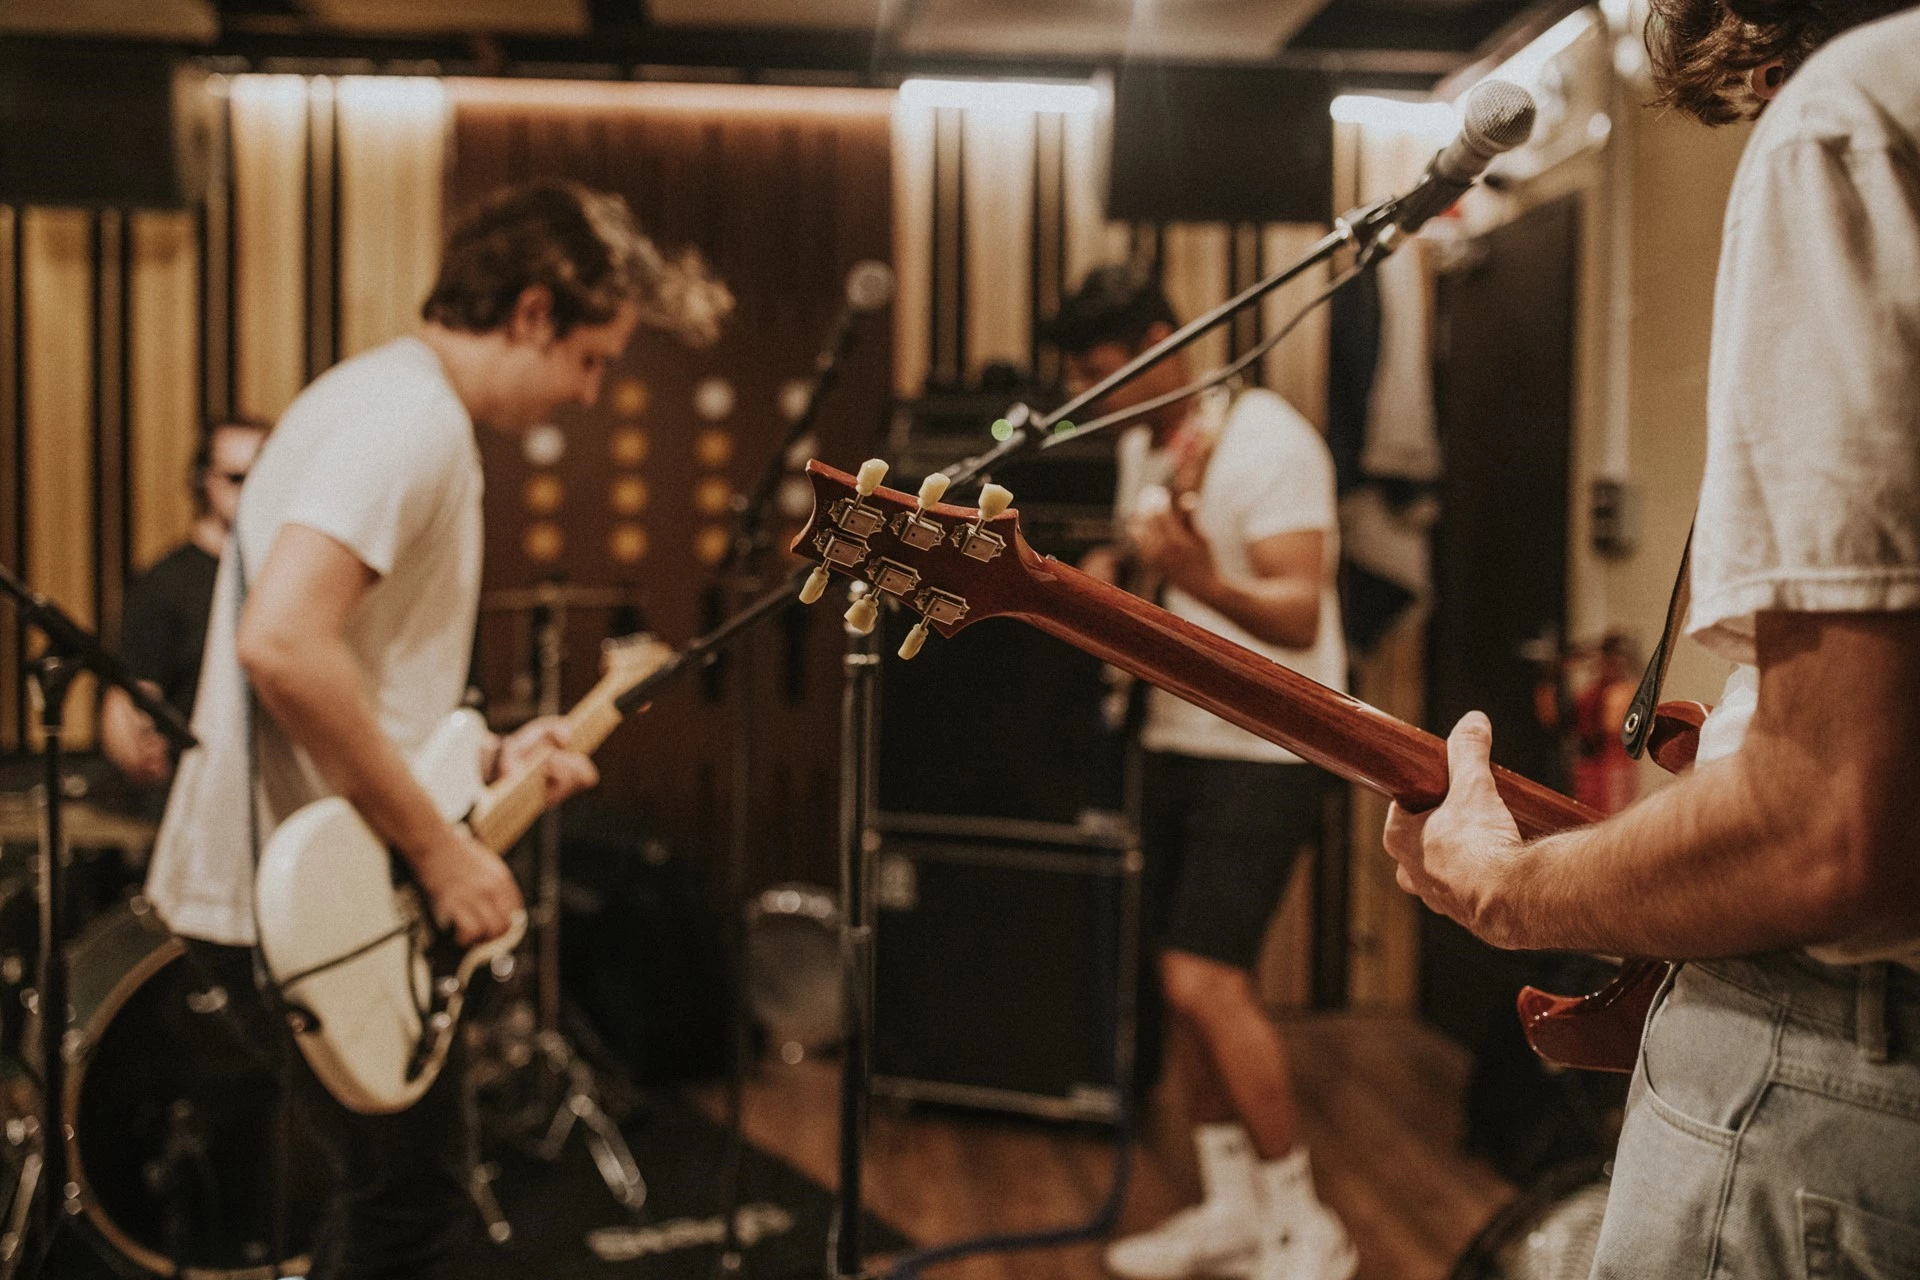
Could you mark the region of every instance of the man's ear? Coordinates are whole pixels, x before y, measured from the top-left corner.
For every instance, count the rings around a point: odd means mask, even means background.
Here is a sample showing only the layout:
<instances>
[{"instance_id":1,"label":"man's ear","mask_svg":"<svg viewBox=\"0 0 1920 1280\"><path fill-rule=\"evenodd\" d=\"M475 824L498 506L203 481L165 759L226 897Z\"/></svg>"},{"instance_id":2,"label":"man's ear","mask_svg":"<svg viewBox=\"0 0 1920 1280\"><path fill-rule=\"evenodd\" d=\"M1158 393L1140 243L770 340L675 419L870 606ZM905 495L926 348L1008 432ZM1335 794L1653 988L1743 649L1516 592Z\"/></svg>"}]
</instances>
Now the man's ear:
<instances>
[{"instance_id":1,"label":"man's ear","mask_svg":"<svg viewBox=\"0 0 1920 1280\"><path fill-rule=\"evenodd\" d=\"M1140 346L1143 351L1149 347L1155 345L1169 337L1175 329L1165 321L1156 321L1149 327Z\"/></svg>"},{"instance_id":2,"label":"man's ear","mask_svg":"<svg viewBox=\"0 0 1920 1280\"><path fill-rule=\"evenodd\" d=\"M543 285L532 285L522 290L508 319L507 335L513 342L531 342L543 346L553 338L553 314L554 300L550 289Z\"/></svg>"},{"instance_id":3,"label":"man's ear","mask_svg":"<svg viewBox=\"0 0 1920 1280\"><path fill-rule=\"evenodd\" d=\"M1769 101L1778 95L1786 80L1786 71L1783 59L1775 58L1752 69L1749 75L1750 90L1762 101Z\"/></svg>"}]
</instances>

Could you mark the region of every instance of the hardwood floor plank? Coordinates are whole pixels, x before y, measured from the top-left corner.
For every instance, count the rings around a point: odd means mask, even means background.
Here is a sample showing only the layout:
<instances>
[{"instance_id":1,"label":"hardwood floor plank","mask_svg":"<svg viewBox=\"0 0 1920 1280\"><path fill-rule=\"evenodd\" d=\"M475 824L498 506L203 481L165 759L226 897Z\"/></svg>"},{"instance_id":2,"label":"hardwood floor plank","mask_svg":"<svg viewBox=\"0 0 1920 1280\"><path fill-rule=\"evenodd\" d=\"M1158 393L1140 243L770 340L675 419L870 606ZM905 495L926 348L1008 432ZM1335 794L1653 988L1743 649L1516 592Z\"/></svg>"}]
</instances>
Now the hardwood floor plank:
<instances>
[{"instance_id":1,"label":"hardwood floor plank","mask_svg":"<svg viewBox=\"0 0 1920 1280\"><path fill-rule=\"evenodd\" d=\"M1514 1193L1489 1166L1462 1153L1460 1104L1469 1066L1466 1055L1437 1033L1404 1015L1343 1014L1288 1017L1281 1022L1293 1056L1302 1127L1322 1197L1345 1219L1362 1256L1358 1280L1442 1280L1465 1243ZM872 1108L865 1170L867 1208L919 1243L942 1244L982 1235L1061 1228L1088 1220L1109 1192L1113 1146L1105 1130L944 1108L909 1107L881 1101ZM744 1110L748 1138L828 1187L837 1183L838 1067L832 1061L766 1065L748 1085ZM1188 1133L1175 1096L1141 1115L1120 1231L1130 1233L1150 1226L1199 1196ZM1102 1243L971 1257L929 1271L943 1280L1100 1280ZM723 1095L716 1086L692 1091L707 1114L721 1116Z\"/></svg>"}]
</instances>

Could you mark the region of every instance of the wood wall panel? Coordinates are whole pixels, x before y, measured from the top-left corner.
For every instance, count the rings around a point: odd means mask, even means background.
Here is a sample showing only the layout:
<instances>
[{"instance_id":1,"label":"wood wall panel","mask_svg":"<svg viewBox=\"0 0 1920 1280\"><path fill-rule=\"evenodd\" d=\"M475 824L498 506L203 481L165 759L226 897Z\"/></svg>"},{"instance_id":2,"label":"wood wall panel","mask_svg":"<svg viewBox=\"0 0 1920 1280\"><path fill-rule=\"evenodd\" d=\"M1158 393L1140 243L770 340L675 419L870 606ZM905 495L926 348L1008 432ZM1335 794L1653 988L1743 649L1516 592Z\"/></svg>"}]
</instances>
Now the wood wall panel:
<instances>
[{"instance_id":1,"label":"wood wall panel","mask_svg":"<svg viewBox=\"0 0 1920 1280\"><path fill-rule=\"evenodd\" d=\"M1161 282L1177 317L1184 323L1229 297L1229 259L1230 227L1221 223L1178 223L1165 226L1162 239ZM1224 325L1195 342L1188 350L1187 358L1196 373L1225 363L1228 357L1228 336Z\"/></svg>"},{"instance_id":2,"label":"wood wall panel","mask_svg":"<svg viewBox=\"0 0 1920 1280\"><path fill-rule=\"evenodd\" d=\"M892 118L894 228L893 236L896 295L893 309L895 394L913 397L924 387L930 362L933 254L933 190L929 179L934 162L935 114L930 108L895 105Z\"/></svg>"},{"instance_id":3,"label":"wood wall panel","mask_svg":"<svg viewBox=\"0 0 1920 1280\"><path fill-rule=\"evenodd\" d=\"M198 250L193 216L187 213L143 212L131 215L132 256L128 366L130 410L128 432L131 568L137 572L154 562L182 540L195 515L186 480L200 430L198 402Z\"/></svg>"},{"instance_id":4,"label":"wood wall panel","mask_svg":"<svg viewBox=\"0 0 1920 1280\"><path fill-rule=\"evenodd\" d=\"M967 221L966 337L967 377L974 381L989 363L1009 363L1023 370L1029 369L1034 305L1031 287L1034 248L1035 113L969 109L965 120L963 214Z\"/></svg>"},{"instance_id":5,"label":"wood wall panel","mask_svg":"<svg viewBox=\"0 0 1920 1280\"><path fill-rule=\"evenodd\" d=\"M630 589L652 631L679 644L717 617L705 547L728 527L725 496L751 486L786 428L776 405L783 385L806 376L842 302L845 274L857 260L893 256L890 93L463 82L451 89L452 139L445 206L461 210L505 182L563 176L624 194L644 228L668 251L695 245L738 297L736 316L716 347L692 351L667 334L644 329L611 372L600 406L558 415L567 453L552 467L531 466L516 440L482 431L488 510L487 588L492 592L562 575L572 584ZM761 747L752 796L755 883L798 877L833 884L841 641L834 611L824 606L779 617L753 633L753 700ZM734 669L719 680L685 679L609 742L601 757L604 782L596 799L719 875L728 835L731 729L743 700ZM891 327L864 323L838 389L822 409L817 452L833 459L871 454L891 387ZM483 616L483 676L497 706L510 697L532 654L527 616L504 610ZM606 610L572 610L565 694L576 698L593 679L594 648L617 622ZM608 545L618 523L609 488L621 480L644 483L646 554L636 564L617 561ZM528 557L526 533L544 518L561 530L566 552L550 563ZM695 410L696 386L720 380L733 395L731 412L711 422ZM543 518L526 510L526 485L533 479L560 486L561 509ZM618 453L622 431L645 432L645 459ZM776 519L776 540L783 546L795 524ZM768 570L782 573L790 560L776 553Z\"/></svg>"},{"instance_id":6,"label":"wood wall panel","mask_svg":"<svg viewBox=\"0 0 1920 1280\"><path fill-rule=\"evenodd\" d=\"M1262 381L1282 395L1324 433L1326 426L1327 389L1330 312L1322 305L1302 320L1298 328L1264 357ZM1314 243L1325 235L1328 228L1316 224L1271 224L1261 230L1261 273L1268 274L1298 259ZM1330 274L1324 264L1268 297L1261 306L1263 335L1276 333L1310 297L1323 288Z\"/></svg>"},{"instance_id":7,"label":"wood wall panel","mask_svg":"<svg viewBox=\"0 0 1920 1280\"><path fill-rule=\"evenodd\" d=\"M420 77L344 77L337 85L339 229L340 357L345 358L413 330L419 323L419 310L436 277L444 229L442 194L446 163L447 93L441 81Z\"/></svg>"},{"instance_id":8,"label":"wood wall panel","mask_svg":"<svg viewBox=\"0 0 1920 1280\"><path fill-rule=\"evenodd\" d=\"M85 626L95 621L93 419L93 215L83 210L27 209L22 220L24 309L26 486L28 495L25 565L27 580ZM67 707L70 746L83 747L91 742L92 681L79 682Z\"/></svg>"},{"instance_id":9,"label":"wood wall panel","mask_svg":"<svg viewBox=\"0 0 1920 1280\"><path fill-rule=\"evenodd\" d=\"M19 354L17 253L19 248L19 212L11 206L0 206L0 563L17 574L25 569L20 556L25 479L20 452L22 420L18 381L21 372ZM13 751L21 746L24 709L19 677L23 632L10 609L0 622L0 750Z\"/></svg>"},{"instance_id":10,"label":"wood wall panel","mask_svg":"<svg viewBox=\"0 0 1920 1280\"><path fill-rule=\"evenodd\" d=\"M235 332L237 408L241 415L273 422L306 382L306 249L308 80L298 75L248 75L234 78L231 88L235 237L235 304L244 321Z\"/></svg>"},{"instance_id":11,"label":"wood wall panel","mask_svg":"<svg viewBox=\"0 0 1920 1280\"><path fill-rule=\"evenodd\" d=\"M1132 229L1128 224L1107 220L1105 212L1106 163L1104 138L1100 119L1091 113L1063 116L1065 177L1063 188L1066 227L1066 281L1070 290L1095 266L1126 261L1131 251Z\"/></svg>"}]
</instances>

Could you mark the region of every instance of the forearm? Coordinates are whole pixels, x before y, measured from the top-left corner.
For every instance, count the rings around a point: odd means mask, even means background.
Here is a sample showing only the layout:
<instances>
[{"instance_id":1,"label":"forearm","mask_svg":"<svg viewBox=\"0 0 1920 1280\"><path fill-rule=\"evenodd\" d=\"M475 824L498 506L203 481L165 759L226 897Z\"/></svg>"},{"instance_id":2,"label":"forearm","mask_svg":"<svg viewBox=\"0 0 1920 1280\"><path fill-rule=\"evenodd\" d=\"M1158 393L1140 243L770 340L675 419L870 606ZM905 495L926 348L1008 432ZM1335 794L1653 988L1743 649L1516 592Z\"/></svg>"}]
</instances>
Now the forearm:
<instances>
[{"instance_id":1,"label":"forearm","mask_svg":"<svg viewBox=\"0 0 1920 1280\"><path fill-rule=\"evenodd\" d=\"M280 727L304 749L330 787L351 803L368 825L416 866L446 837L448 826L399 753L383 733L365 693L360 669L350 649L336 637L313 637L297 649L252 656L247 670L262 703Z\"/></svg>"},{"instance_id":2,"label":"forearm","mask_svg":"<svg viewBox=\"0 0 1920 1280\"><path fill-rule=\"evenodd\" d=\"M1704 766L1607 822L1533 842L1522 850L1493 906L1489 932L1505 946L1683 958L1750 953L1919 928L1910 875L1903 886L1886 870L1895 860L1863 858L1836 797L1844 790L1813 758L1785 762L1778 751L1752 742L1732 758Z\"/></svg>"},{"instance_id":3,"label":"forearm","mask_svg":"<svg viewBox=\"0 0 1920 1280\"><path fill-rule=\"evenodd\" d=\"M1259 640L1290 649L1308 649L1317 639L1321 608L1320 583L1297 577L1258 578L1241 582L1231 581L1211 570L1179 586Z\"/></svg>"}]
</instances>

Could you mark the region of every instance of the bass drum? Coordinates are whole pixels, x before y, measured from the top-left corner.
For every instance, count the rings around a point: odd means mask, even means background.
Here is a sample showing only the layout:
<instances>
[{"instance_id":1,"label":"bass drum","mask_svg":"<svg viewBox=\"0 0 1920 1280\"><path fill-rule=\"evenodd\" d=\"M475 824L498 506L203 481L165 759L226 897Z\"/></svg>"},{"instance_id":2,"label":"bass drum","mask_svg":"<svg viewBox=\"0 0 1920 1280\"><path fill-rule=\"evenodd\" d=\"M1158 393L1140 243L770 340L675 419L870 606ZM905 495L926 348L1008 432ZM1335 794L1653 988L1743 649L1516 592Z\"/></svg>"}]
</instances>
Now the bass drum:
<instances>
[{"instance_id":1,"label":"bass drum","mask_svg":"<svg viewBox=\"0 0 1920 1280\"><path fill-rule=\"evenodd\" d=\"M310 1138L303 1140L284 1112L276 1047L287 1044L249 990L230 990L248 976L214 974L136 898L95 921L70 948L69 988L73 1013L65 1103L70 1179L78 1186L82 1210L109 1244L133 1263L158 1275L185 1275L197 1280L251 1280L306 1273L318 1213L326 1198L325 1160ZM276 1134L288 1133L283 1159Z\"/></svg>"}]
</instances>

